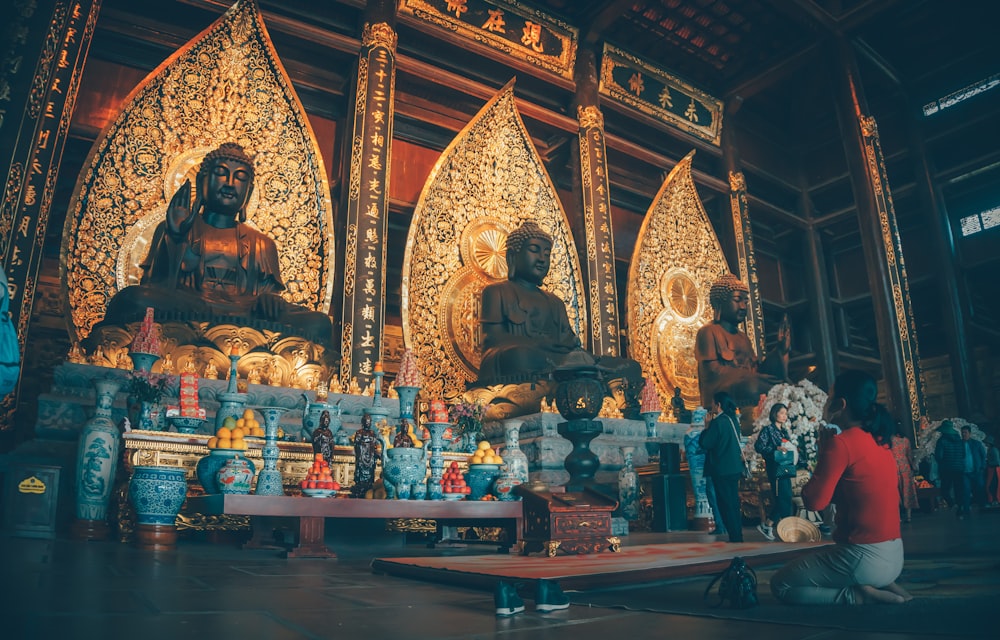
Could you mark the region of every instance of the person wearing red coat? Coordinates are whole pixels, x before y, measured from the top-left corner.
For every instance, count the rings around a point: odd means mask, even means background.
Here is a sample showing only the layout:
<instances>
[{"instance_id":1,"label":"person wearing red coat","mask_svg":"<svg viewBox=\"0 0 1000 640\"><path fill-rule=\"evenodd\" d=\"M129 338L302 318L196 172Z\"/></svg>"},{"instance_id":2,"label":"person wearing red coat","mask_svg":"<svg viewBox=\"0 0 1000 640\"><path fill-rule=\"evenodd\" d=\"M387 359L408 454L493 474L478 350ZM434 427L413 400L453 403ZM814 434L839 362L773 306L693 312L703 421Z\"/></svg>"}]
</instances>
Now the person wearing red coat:
<instances>
[{"instance_id":1,"label":"person wearing red coat","mask_svg":"<svg viewBox=\"0 0 1000 640\"><path fill-rule=\"evenodd\" d=\"M772 593L781 601L790 604L859 604L871 602L899 604L913 598L895 582L902 570L904 556L898 507L897 468L891 451L887 447L892 433L884 433L876 417L878 411L876 382L869 374L849 369L838 376L830 392L824 414L825 421L841 425L841 434L827 428L821 429L817 464L813 476L802 490L803 503L808 510L821 510L834 501L837 507L833 546L794 560L780 569L771 580Z\"/></svg>"}]
</instances>

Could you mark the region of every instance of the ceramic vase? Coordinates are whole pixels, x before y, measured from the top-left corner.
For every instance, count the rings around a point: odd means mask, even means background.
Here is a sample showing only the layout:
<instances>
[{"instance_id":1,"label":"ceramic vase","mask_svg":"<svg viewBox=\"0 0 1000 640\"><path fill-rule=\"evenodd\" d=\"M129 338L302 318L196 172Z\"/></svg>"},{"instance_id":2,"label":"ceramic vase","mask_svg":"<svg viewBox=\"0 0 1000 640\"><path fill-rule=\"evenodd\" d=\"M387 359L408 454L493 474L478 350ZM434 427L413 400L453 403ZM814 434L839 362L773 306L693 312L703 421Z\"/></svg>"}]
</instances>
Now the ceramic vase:
<instances>
[{"instance_id":1,"label":"ceramic vase","mask_svg":"<svg viewBox=\"0 0 1000 640\"><path fill-rule=\"evenodd\" d=\"M232 458L246 454L244 450L230 449L210 449L208 455L201 457L196 466L196 476L201 484L205 494L216 494L221 492L218 482L218 473ZM256 467L252 461L243 457L253 475L256 471Z\"/></svg>"},{"instance_id":2,"label":"ceramic vase","mask_svg":"<svg viewBox=\"0 0 1000 640\"><path fill-rule=\"evenodd\" d=\"M412 422L414 418L415 401L421 387L405 386L397 386L396 391L398 395L399 403L399 413L401 418L407 418Z\"/></svg>"},{"instance_id":3,"label":"ceramic vase","mask_svg":"<svg viewBox=\"0 0 1000 640\"><path fill-rule=\"evenodd\" d=\"M281 472L277 468L277 462L279 455L279 449L277 445L277 432L279 419L288 409L281 407L262 407L257 409L265 419L265 443L261 453L264 461L264 467L258 475L255 494L259 495L280 496L284 495L283 480Z\"/></svg>"},{"instance_id":4,"label":"ceramic vase","mask_svg":"<svg viewBox=\"0 0 1000 640\"><path fill-rule=\"evenodd\" d=\"M529 478L528 456L519 448L519 433L521 422L508 421L504 426L505 444L502 457L508 474L520 484L528 483Z\"/></svg>"},{"instance_id":5,"label":"ceramic vase","mask_svg":"<svg viewBox=\"0 0 1000 640\"><path fill-rule=\"evenodd\" d=\"M138 405L138 410L135 422L133 426L134 429L150 431L162 431L163 427L161 423L162 411L162 406L159 402L144 401L140 401Z\"/></svg>"},{"instance_id":6,"label":"ceramic vase","mask_svg":"<svg viewBox=\"0 0 1000 640\"><path fill-rule=\"evenodd\" d=\"M634 446L622 446L621 450L624 463L618 474L618 481L620 510L622 517L628 520L637 520L639 516L639 486L638 475L633 462Z\"/></svg>"},{"instance_id":7,"label":"ceramic vase","mask_svg":"<svg viewBox=\"0 0 1000 640\"><path fill-rule=\"evenodd\" d=\"M466 482L470 489L469 500L479 500L491 492L494 483L500 474L500 464L469 464L469 470L466 474Z\"/></svg>"},{"instance_id":8,"label":"ceramic vase","mask_svg":"<svg viewBox=\"0 0 1000 640\"><path fill-rule=\"evenodd\" d=\"M442 453L444 446L443 436L450 424L446 422L428 422L426 425L430 433L429 458L430 475L427 481L426 497L431 500L439 500L443 499L442 481L444 468L444 458Z\"/></svg>"},{"instance_id":9,"label":"ceramic vase","mask_svg":"<svg viewBox=\"0 0 1000 640\"><path fill-rule=\"evenodd\" d=\"M228 494L246 495L250 493L251 485L254 474L254 469L246 458L235 456L228 459L217 473L216 477L220 493Z\"/></svg>"},{"instance_id":10,"label":"ceramic vase","mask_svg":"<svg viewBox=\"0 0 1000 640\"><path fill-rule=\"evenodd\" d=\"M415 484L424 482L427 470L426 461L426 452L424 448L408 447L396 447L386 450L382 460L383 464L382 475L388 499L410 499L412 495L412 489Z\"/></svg>"},{"instance_id":11,"label":"ceramic vase","mask_svg":"<svg viewBox=\"0 0 1000 640\"><path fill-rule=\"evenodd\" d=\"M713 516L707 492L707 482L704 472L705 454L698 442L704 426L703 424L693 424L684 435L684 442L685 454L688 464L695 504L694 511L694 528L701 530L710 530Z\"/></svg>"},{"instance_id":12,"label":"ceramic vase","mask_svg":"<svg viewBox=\"0 0 1000 640\"><path fill-rule=\"evenodd\" d=\"M186 474L184 468L157 466L136 466L133 471L128 490L129 500L133 507L136 518L136 539L139 546L156 549L173 547L176 543L176 519L186 498L187 486Z\"/></svg>"},{"instance_id":13,"label":"ceramic vase","mask_svg":"<svg viewBox=\"0 0 1000 640\"><path fill-rule=\"evenodd\" d=\"M501 501L514 501L522 499L513 492L514 487L523 484L517 477L510 472L506 464L502 468L501 473L494 482L492 493Z\"/></svg>"},{"instance_id":14,"label":"ceramic vase","mask_svg":"<svg viewBox=\"0 0 1000 640\"><path fill-rule=\"evenodd\" d=\"M160 356L156 354L141 352L131 352L130 350L129 355L133 363L133 367L135 371L151 372L152 367L160 358Z\"/></svg>"},{"instance_id":15,"label":"ceramic vase","mask_svg":"<svg viewBox=\"0 0 1000 640\"><path fill-rule=\"evenodd\" d=\"M78 444L76 486L76 520L73 526L73 532L76 537L86 539L104 539L108 533L108 527L106 523L108 503L113 488L118 461L122 449L121 438L118 428L111 419L113 402L123 383L118 379L100 378L93 381L96 391L96 405L94 417L85 423L82 428Z\"/></svg>"}]
</instances>

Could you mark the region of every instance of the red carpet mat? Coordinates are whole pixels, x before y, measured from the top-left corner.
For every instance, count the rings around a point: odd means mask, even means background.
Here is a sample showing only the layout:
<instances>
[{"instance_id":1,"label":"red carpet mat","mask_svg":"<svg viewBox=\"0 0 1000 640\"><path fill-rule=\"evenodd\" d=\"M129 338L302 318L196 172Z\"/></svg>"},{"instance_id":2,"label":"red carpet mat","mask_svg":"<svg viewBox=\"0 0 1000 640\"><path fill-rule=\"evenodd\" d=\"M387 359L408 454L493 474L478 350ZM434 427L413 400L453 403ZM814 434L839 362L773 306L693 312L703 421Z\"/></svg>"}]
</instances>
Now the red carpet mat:
<instances>
[{"instance_id":1,"label":"red carpet mat","mask_svg":"<svg viewBox=\"0 0 1000 640\"><path fill-rule=\"evenodd\" d=\"M511 581L531 581L543 578L557 580L563 589L582 590L663 580L716 573L726 567L734 556L744 556L749 564L756 567L779 563L830 542L810 543L751 542L739 543L710 542L706 543L688 542L624 547L618 553L606 552L583 555L559 555L553 558L538 555L524 556L499 554L481 555L384 558L377 558L371 563L374 572L470 587L489 589L500 579Z\"/></svg>"}]
</instances>

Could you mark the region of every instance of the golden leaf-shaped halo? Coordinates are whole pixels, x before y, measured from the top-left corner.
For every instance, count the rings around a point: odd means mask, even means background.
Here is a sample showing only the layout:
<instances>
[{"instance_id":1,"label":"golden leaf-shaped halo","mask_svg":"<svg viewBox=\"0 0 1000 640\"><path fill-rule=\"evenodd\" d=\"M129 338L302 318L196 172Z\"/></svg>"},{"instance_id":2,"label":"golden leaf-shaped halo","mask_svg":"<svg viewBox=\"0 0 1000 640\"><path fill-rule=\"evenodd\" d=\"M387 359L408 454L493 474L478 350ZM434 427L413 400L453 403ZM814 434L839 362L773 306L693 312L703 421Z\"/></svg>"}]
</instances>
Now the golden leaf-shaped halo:
<instances>
[{"instance_id":1,"label":"golden leaf-shaped halo","mask_svg":"<svg viewBox=\"0 0 1000 640\"><path fill-rule=\"evenodd\" d=\"M692 151L674 167L657 193L640 229L630 265L627 296L628 324L631 334L629 355L640 363L646 376L654 380L662 397L671 397L675 387L681 387L683 396L688 403L700 404L694 348L697 330L713 319L708 299L709 288L716 277L728 268L718 240L698 195L691 173Z\"/></svg>"},{"instance_id":2,"label":"golden leaf-shaped halo","mask_svg":"<svg viewBox=\"0 0 1000 640\"><path fill-rule=\"evenodd\" d=\"M81 171L68 212L61 255L62 292L67 304L69 331L75 340L85 337L103 316L108 301L120 288L137 281L137 264L145 255L145 246L178 186L192 176L206 151L230 140L241 144L255 160L255 187L248 210L249 222L277 242L282 276L289 288L283 296L295 304L324 311L329 309L333 288L334 242L329 188L321 155L307 117L276 54L254 0L239 0L232 8L153 71L124 101L121 112L100 135Z\"/></svg>"},{"instance_id":3,"label":"golden leaf-shaped halo","mask_svg":"<svg viewBox=\"0 0 1000 640\"><path fill-rule=\"evenodd\" d=\"M456 319L477 322L480 287L504 277L506 266L504 257L506 234L527 220L533 220L553 236L550 272L542 286L565 301L570 322L579 336L586 325L584 292L579 262L566 214L516 108L512 81L490 100L443 152L424 186L411 223L403 262L402 313L404 343L416 353L424 378L424 392L432 396L456 397L465 391L466 382L474 379L479 355L468 351L478 335L478 327L456 333ZM458 301L462 309L447 311L438 306L445 300ZM484 280L470 279L468 268L481 275Z\"/></svg>"}]
</instances>

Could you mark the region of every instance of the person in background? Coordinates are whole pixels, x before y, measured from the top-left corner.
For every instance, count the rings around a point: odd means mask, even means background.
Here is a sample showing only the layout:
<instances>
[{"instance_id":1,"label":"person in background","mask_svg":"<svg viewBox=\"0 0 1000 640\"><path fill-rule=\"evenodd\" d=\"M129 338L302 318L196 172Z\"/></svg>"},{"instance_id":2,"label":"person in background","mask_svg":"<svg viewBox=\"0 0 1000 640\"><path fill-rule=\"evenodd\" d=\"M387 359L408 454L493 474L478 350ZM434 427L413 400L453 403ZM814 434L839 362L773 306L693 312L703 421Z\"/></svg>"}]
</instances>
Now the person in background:
<instances>
[{"instance_id":1,"label":"person in background","mask_svg":"<svg viewBox=\"0 0 1000 640\"><path fill-rule=\"evenodd\" d=\"M766 539L773 541L775 538L773 526L783 518L792 515L792 494L791 477L778 477L779 465L775 459L775 452L786 447L785 443L791 443L791 437L786 427L788 416L787 406L781 403L776 403L770 408L769 423L762 428L754 445L755 451L763 457L772 498L772 507L765 522L760 523L757 528ZM762 504L765 499L761 496Z\"/></svg>"},{"instance_id":2,"label":"person in background","mask_svg":"<svg viewBox=\"0 0 1000 640\"><path fill-rule=\"evenodd\" d=\"M965 471L966 446L951 420L945 420L938 426L939 437L935 447L934 456L938 464L938 471L940 479L941 495L951 506L957 507L957 519L965 519L970 511L970 487Z\"/></svg>"},{"instance_id":3,"label":"person in background","mask_svg":"<svg viewBox=\"0 0 1000 640\"><path fill-rule=\"evenodd\" d=\"M897 468L888 446L891 435L878 423L877 384L872 375L856 370L846 370L837 377L830 391L824 413L824 421L837 423L842 430L838 435L828 428L819 431L818 458L813 476L803 488L802 497L806 509L821 510L837 495L836 527L833 533L835 544L798 558L783 566L771 579L772 593L786 604L854 604L871 603L900 604L913 598L896 581L903 567L904 555L898 511Z\"/></svg>"},{"instance_id":4,"label":"person in background","mask_svg":"<svg viewBox=\"0 0 1000 640\"><path fill-rule=\"evenodd\" d=\"M746 468L742 453L738 432L738 421L735 402L727 392L720 391L715 393L712 412L715 416L700 437L700 446L706 452L705 473L712 479L722 520L728 535L729 542L743 542L743 537L739 493L739 482Z\"/></svg>"},{"instance_id":5,"label":"person in background","mask_svg":"<svg viewBox=\"0 0 1000 640\"><path fill-rule=\"evenodd\" d=\"M987 506L992 507L1000 505L1000 449L997 448L994 437L991 435L985 438L985 444L987 448L986 457L986 480Z\"/></svg>"},{"instance_id":6,"label":"person in background","mask_svg":"<svg viewBox=\"0 0 1000 640\"><path fill-rule=\"evenodd\" d=\"M893 420L888 411L883 409L879 413L879 419L892 426L894 432L891 437L891 450L897 466L898 485L900 497L900 506L903 517L903 522L910 523L912 515L912 510L919 506L914 472L912 447L909 439L902 434L901 425Z\"/></svg>"},{"instance_id":7,"label":"person in background","mask_svg":"<svg viewBox=\"0 0 1000 640\"><path fill-rule=\"evenodd\" d=\"M969 488L971 499L976 501L980 509L984 509L986 505L985 482L985 463L986 453L984 445L978 440L971 438L971 426L963 425L961 429L961 437L965 447L965 459L963 467Z\"/></svg>"}]
</instances>

